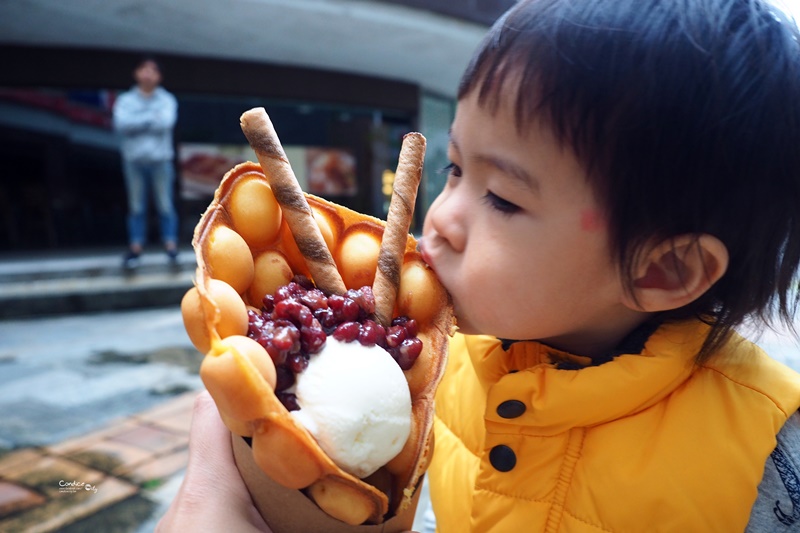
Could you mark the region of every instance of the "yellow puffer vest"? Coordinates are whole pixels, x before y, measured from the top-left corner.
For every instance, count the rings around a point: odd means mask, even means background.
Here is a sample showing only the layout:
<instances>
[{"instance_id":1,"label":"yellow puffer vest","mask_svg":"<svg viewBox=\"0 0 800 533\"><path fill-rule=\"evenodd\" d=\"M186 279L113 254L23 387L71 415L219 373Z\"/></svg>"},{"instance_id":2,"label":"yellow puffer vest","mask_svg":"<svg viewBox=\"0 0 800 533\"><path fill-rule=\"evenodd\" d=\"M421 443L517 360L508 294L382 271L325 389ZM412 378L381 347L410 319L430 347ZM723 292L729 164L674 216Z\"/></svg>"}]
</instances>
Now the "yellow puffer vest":
<instances>
[{"instance_id":1,"label":"yellow puffer vest","mask_svg":"<svg viewBox=\"0 0 800 533\"><path fill-rule=\"evenodd\" d=\"M721 352L699 367L692 362L709 328L699 323L663 326L650 336L640 354L618 356L608 363L572 370L558 370L555 362L578 359L535 342L516 342L506 352L496 338L456 336L451 343L448 367L437 394L434 455L429 474L431 494L439 532L633 532L737 532L745 529L767 458L776 444L775 436L789 416L800 407L800 375L768 357L760 348L736 335Z\"/></svg>"}]
</instances>

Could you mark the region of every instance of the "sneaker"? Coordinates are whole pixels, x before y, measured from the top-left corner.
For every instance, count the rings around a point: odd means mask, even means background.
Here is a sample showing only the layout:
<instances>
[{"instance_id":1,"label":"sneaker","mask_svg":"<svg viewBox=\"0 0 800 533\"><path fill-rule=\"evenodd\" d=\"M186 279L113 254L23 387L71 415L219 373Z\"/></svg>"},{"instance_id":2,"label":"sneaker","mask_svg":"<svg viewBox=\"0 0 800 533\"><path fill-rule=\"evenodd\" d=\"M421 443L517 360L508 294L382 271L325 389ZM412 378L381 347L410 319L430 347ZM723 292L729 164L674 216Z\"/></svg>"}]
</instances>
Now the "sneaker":
<instances>
[{"instance_id":1,"label":"sneaker","mask_svg":"<svg viewBox=\"0 0 800 533\"><path fill-rule=\"evenodd\" d=\"M179 252L176 248L171 248L173 249L167 249L166 252L170 262L173 265L177 265Z\"/></svg>"},{"instance_id":2,"label":"sneaker","mask_svg":"<svg viewBox=\"0 0 800 533\"><path fill-rule=\"evenodd\" d=\"M123 257L123 268L130 270L134 269L138 267L140 262L140 253L132 252L134 251L130 251Z\"/></svg>"}]
</instances>

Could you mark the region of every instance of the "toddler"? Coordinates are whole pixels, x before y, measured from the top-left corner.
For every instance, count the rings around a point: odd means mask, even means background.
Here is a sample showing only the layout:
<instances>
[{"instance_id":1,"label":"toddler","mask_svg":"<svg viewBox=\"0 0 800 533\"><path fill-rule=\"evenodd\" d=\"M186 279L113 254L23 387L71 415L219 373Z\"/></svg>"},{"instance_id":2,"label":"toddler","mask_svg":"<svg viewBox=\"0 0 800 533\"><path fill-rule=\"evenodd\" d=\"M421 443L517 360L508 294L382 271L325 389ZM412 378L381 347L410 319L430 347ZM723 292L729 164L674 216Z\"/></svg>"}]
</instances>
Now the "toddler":
<instances>
[{"instance_id":1,"label":"toddler","mask_svg":"<svg viewBox=\"0 0 800 533\"><path fill-rule=\"evenodd\" d=\"M437 394L436 447L429 475L438 531L640 532L743 531L747 527L765 468L782 452L791 468L791 451L776 447L776 438L800 406L800 376L769 357L734 331L749 317L766 324L776 316L791 324L797 298L795 287L800 250L800 51L796 26L763 0L521 0L493 26L463 76L450 136L447 184L426 215L421 249L453 298L460 331L451 343L448 369ZM782 503L772 496L767 511L754 516L751 531L788 531L800 523L784 491Z\"/></svg>"}]
</instances>

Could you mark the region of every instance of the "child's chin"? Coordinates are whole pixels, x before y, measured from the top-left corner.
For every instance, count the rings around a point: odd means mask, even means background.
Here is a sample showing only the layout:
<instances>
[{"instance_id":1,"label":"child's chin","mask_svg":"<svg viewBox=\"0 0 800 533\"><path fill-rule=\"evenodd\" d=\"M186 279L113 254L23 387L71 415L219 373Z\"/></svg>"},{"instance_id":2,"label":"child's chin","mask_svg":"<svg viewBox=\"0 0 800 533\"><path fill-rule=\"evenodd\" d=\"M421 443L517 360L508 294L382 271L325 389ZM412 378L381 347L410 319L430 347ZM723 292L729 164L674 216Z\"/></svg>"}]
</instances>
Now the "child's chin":
<instances>
[{"instance_id":1,"label":"child's chin","mask_svg":"<svg viewBox=\"0 0 800 533\"><path fill-rule=\"evenodd\" d=\"M458 332L462 334L470 335L489 334L481 329L476 327L470 322L466 319L461 319L456 312L456 327Z\"/></svg>"}]
</instances>

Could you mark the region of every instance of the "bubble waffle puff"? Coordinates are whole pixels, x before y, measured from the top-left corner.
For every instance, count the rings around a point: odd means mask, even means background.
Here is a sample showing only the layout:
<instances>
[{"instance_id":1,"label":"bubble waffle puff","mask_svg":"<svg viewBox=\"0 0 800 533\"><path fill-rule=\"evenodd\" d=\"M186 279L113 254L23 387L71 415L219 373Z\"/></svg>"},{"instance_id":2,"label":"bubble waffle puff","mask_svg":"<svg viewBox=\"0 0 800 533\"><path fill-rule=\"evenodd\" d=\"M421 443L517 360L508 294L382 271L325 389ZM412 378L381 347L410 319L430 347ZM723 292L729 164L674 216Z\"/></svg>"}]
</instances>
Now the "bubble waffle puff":
<instances>
[{"instance_id":1,"label":"bubble waffle puff","mask_svg":"<svg viewBox=\"0 0 800 533\"><path fill-rule=\"evenodd\" d=\"M433 396L446 364L447 342L454 325L450 299L431 270L424 264L411 235L407 243L394 315L415 318L424 349L412 368L405 372L412 400L412 428L407 443L399 455L364 481L356 478L335 465L304 427L295 421L276 396L272 387L259 370L258 358L269 358L268 353L244 354L228 347L229 357L219 357L219 343L227 328L226 306L219 305L209 287L219 279L234 288L246 306L258 309L264 295L287 283L296 273L312 278L258 164L244 163L227 172L194 232L193 244L198 264L195 285L201 301L197 311L183 309L184 321L192 339L207 338L210 349L201 342L194 342L201 351L209 350L201 368L201 377L215 401L226 424L233 433L252 438L252 457L264 473L285 487L304 490L327 514L351 524L380 523L408 505L432 455ZM384 222L311 195L304 194L348 289L372 284Z\"/></svg>"}]
</instances>

